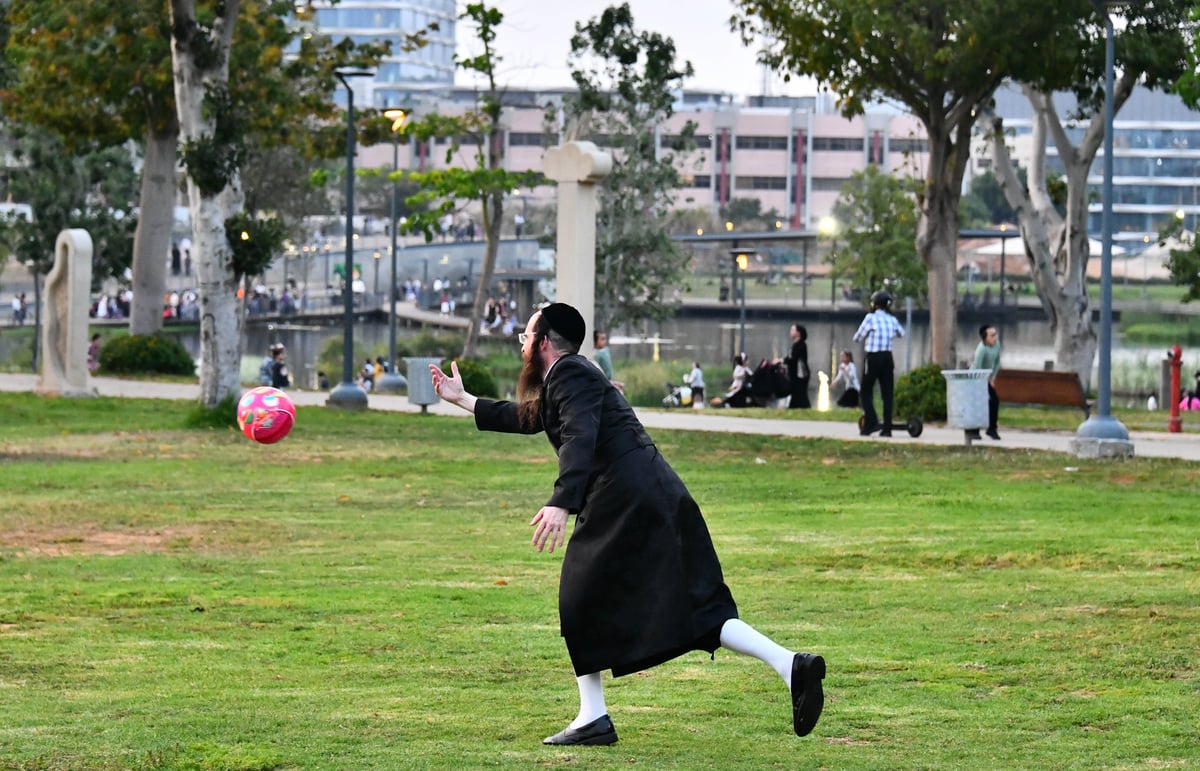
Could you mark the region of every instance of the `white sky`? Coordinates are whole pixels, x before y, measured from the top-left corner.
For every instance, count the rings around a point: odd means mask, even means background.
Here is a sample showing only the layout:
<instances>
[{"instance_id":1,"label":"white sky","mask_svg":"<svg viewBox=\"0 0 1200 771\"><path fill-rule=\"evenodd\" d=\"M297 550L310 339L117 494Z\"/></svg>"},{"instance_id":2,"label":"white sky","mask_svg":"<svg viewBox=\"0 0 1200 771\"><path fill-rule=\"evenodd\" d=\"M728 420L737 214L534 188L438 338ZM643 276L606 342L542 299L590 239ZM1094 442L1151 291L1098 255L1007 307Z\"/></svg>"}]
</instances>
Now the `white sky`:
<instances>
[{"instance_id":1,"label":"white sky","mask_svg":"<svg viewBox=\"0 0 1200 771\"><path fill-rule=\"evenodd\" d=\"M763 73L753 50L744 46L728 24L735 8L730 0L628 0L637 30L657 32L674 39L678 61L691 61L696 74L684 84L685 88L723 91L742 96L763 93ZM567 87L572 85L566 62L575 23L598 17L606 7L619 4L620 0L489 0L505 15L497 34L496 46L502 59L499 69L500 85L514 88ZM768 95L809 95L817 93L813 81L795 78L790 84L773 75L767 81ZM471 24L460 21L456 27L460 57L480 50ZM464 72L457 73L457 84L470 85Z\"/></svg>"}]
</instances>

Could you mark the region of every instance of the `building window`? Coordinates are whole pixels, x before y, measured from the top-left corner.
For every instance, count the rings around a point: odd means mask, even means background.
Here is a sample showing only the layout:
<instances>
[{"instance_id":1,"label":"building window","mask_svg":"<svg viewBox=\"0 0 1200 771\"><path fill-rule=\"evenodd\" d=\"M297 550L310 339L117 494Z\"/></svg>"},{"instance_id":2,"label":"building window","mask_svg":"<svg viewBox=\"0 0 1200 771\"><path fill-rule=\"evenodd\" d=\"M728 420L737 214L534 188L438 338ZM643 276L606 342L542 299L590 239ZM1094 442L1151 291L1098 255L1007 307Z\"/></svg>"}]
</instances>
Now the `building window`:
<instances>
[{"instance_id":1,"label":"building window","mask_svg":"<svg viewBox=\"0 0 1200 771\"><path fill-rule=\"evenodd\" d=\"M508 142L510 147L526 146L535 147L549 146L550 139L550 135L541 133L525 132L510 132L508 136Z\"/></svg>"},{"instance_id":2,"label":"building window","mask_svg":"<svg viewBox=\"0 0 1200 771\"><path fill-rule=\"evenodd\" d=\"M745 150L773 150L775 151L786 150L788 146L788 140L786 136L737 135L735 142L736 149Z\"/></svg>"},{"instance_id":3,"label":"building window","mask_svg":"<svg viewBox=\"0 0 1200 771\"><path fill-rule=\"evenodd\" d=\"M785 190L787 187L787 177L739 176L737 176L735 183L735 189L742 190Z\"/></svg>"},{"instance_id":4,"label":"building window","mask_svg":"<svg viewBox=\"0 0 1200 771\"><path fill-rule=\"evenodd\" d=\"M841 152L862 152L864 147L863 140L861 137L856 138L850 137L814 137L812 141L814 151Z\"/></svg>"},{"instance_id":5,"label":"building window","mask_svg":"<svg viewBox=\"0 0 1200 771\"><path fill-rule=\"evenodd\" d=\"M901 139L893 138L888 141L889 151L898 153L919 154L927 154L929 151L929 144L927 139Z\"/></svg>"},{"instance_id":6,"label":"building window","mask_svg":"<svg viewBox=\"0 0 1200 771\"><path fill-rule=\"evenodd\" d=\"M661 134L660 141L662 146L675 150L681 149L684 141L680 135ZM712 135L702 135L696 134L691 139L696 149L709 149L713 146Z\"/></svg>"},{"instance_id":7,"label":"building window","mask_svg":"<svg viewBox=\"0 0 1200 771\"><path fill-rule=\"evenodd\" d=\"M813 191L832 192L840 192L841 188L850 180L847 178L835 178L813 177L811 183Z\"/></svg>"}]
</instances>

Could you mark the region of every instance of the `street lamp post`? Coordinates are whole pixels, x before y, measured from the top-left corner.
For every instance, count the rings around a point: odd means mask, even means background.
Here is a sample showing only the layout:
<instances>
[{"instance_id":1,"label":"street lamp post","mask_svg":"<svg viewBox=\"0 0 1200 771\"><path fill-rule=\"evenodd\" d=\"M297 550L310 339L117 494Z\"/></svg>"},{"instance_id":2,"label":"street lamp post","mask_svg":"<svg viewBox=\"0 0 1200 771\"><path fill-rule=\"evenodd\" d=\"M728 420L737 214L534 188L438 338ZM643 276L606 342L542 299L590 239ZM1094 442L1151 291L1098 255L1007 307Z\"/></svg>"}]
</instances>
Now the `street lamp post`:
<instances>
[{"instance_id":1,"label":"street lamp post","mask_svg":"<svg viewBox=\"0 0 1200 771\"><path fill-rule=\"evenodd\" d=\"M379 378L375 388L382 392L393 393L407 387L406 379L398 373L396 337L397 325L396 309L398 301L397 261L398 257L398 180L394 177L398 172L398 152L399 138L408 116L407 110L399 109L392 109L384 111L384 116L392 120L393 158L393 183L392 187L390 232L391 244L391 259L389 321L389 356L390 370Z\"/></svg>"},{"instance_id":2,"label":"street lamp post","mask_svg":"<svg viewBox=\"0 0 1200 771\"><path fill-rule=\"evenodd\" d=\"M1091 416L1076 430L1076 454L1130 455L1134 451L1128 432L1123 424L1111 415L1112 262L1113 144L1114 107L1113 100L1114 74L1114 28L1109 9L1110 3L1103 0L1091 0L1104 18L1106 40L1105 51L1105 73L1103 191L1102 221L1101 294L1097 414Z\"/></svg>"},{"instance_id":3,"label":"street lamp post","mask_svg":"<svg viewBox=\"0 0 1200 771\"><path fill-rule=\"evenodd\" d=\"M819 220L818 225L818 231L821 236L831 238L830 265L831 301L831 308L836 308L836 275L832 259L835 252L836 254L836 237L838 230L838 221L832 216L826 215Z\"/></svg>"},{"instance_id":4,"label":"street lamp post","mask_svg":"<svg viewBox=\"0 0 1200 771\"><path fill-rule=\"evenodd\" d=\"M734 250L735 280L734 289L738 292L738 286L736 279L740 276L740 291L739 332L739 347L737 353L745 352L746 306L746 274L750 257L753 252L745 250Z\"/></svg>"},{"instance_id":5,"label":"street lamp post","mask_svg":"<svg viewBox=\"0 0 1200 771\"><path fill-rule=\"evenodd\" d=\"M343 335L343 366L342 381L331 391L326 404L331 407L360 410L368 407L366 392L354 382L353 317L353 240L355 127L354 120L354 93L347 79L355 77L369 77L373 72L356 71L335 71L335 75L347 91L346 179L345 251Z\"/></svg>"}]
</instances>

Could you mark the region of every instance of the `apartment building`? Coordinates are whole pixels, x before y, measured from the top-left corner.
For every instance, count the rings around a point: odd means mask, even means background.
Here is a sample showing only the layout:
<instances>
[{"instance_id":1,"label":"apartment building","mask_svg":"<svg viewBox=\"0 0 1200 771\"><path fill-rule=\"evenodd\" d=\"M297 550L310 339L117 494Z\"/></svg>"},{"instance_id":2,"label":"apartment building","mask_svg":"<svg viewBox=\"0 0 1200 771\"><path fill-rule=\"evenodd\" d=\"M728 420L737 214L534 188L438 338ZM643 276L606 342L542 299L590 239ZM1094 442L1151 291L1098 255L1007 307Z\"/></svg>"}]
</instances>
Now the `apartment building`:
<instances>
[{"instance_id":1,"label":"apartment building","mask_svg":"<svg viewBox=\"0 0 1200 771\"><path fill-rule=\"evenodd\" d=\"M1154 241L1170 219L1182 215L1186 228L1195 232L1200 216L1200 113L1186 106L1178 96L1138 87L1114 118L1113 149L1113 238L1132 251ZM1008 144L1017 165L1027 166L1032 152L1032 108L1016 88L1004 87L996 93L996 107L1010 133ZM1090 197L1088 231L1094 234L1101 232L1103 152L1101 148L1088 175ZM1053 100L1059 115L1070 116L1077 107L1072 94L1057 94ZM1056 146L1047 140L1047 170L1061 173L1062 167ZM991 168L991 159L986 152L976 155L972 167L974 174ZM1079 142L1085 126L1071 123L1066 131L1074 144Z\"/></svg>"},{"instance_id":2,"label":"apartment building","mask_svg":"<svg viewBox=\"0 0 1200 771\"><path fill-rule=\"evenodd\" d=\"M811 229L831 211L844 182L873 162L890 173L924 175L929 151L921 123L909 115L881 108L848 121L817 97L753 100L747 105L734 105L726 94L682 92L674 115L655 130L657 146L669 153L689 120L696 124L694 151L677 156L685 185L676 198L680 207L709 209L714 215L734 198L758 198L764 211L774 210L781 215L780 228ZM506 93L502 140L498 149L508 170L541 170L545 149L564 140L558 125L547 126L546 106L561 103L562 91L526 91ZM412 170L447 166L445 142L428 145L412 144L401 147L399 166ZM445 99L421 99L412 107L417 113L434 110L448 114L468 109L473 100L472 92L458 90ZM359 164L365 167L391 166L391 145L361 148ZM545 186L521 194L529 206L550 203L554 188ZM464 146L450 161L450 165L473 165L475 146Z\"/></svg>"},{"instance_id":3,"label":"apartment building","mask_svg":"<svg viewBox=\"0 0 1200 771\"><path fill-rule=\"evenodd\" d=\"M455 0L339 0L335 4L324 0L312 0L312 10L299 22L309 25L335 40L349 38L358 43L390 42L391 54L382 61L372 77L351 79L356 105L380 108L406 105L419 95L435 91L447 91L452 88L456 69L454 61L457 16ZM428 45L408 51L404 50L406 36L427 29ZM345 94L339 89L336 97L340 104L345 104ZM438 26L436 31L429 30L432 24Z\"/></svg>"}]
</instances>

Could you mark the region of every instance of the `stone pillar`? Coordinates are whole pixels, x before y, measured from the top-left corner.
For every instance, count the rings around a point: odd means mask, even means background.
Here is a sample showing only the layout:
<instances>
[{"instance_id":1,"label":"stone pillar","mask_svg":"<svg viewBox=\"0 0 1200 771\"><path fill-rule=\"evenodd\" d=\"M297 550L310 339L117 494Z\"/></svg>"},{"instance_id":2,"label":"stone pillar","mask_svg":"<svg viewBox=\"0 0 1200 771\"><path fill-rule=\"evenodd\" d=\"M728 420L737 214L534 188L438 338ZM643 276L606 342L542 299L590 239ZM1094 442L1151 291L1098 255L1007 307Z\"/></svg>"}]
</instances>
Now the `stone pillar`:
<instances>
[{"instance_id":1,"label":"stone pillar","mask_svg":"<svg viewBox=\"0 0 1200 771\"><path fill-rule=\"evenodd\" d=\"M82 229L62 230L56 240L54 266L46 278L45 309L42 319L41 370L37 391L45 395L73 397L95 396L86 364L88 343L88 318L92 271L93 242L88 232Z\"/></svg>"},{"instance_id":2,"label":"stone pillar","mask_svg":"<svg viewBox=\"0 0 1200 771\"><path fill-rule=\"evenodd\" d=\"M544 173L557 182L557 300L575 306L588 324L588 333L580 353L590 358L594 352L591 335L595 328L595 298L596 184L611 172L612 155L597 149L593 143L574 141L547 150L544 160Z\"/></svg>"}]
</instances>

